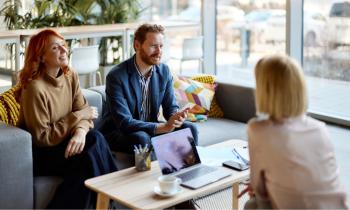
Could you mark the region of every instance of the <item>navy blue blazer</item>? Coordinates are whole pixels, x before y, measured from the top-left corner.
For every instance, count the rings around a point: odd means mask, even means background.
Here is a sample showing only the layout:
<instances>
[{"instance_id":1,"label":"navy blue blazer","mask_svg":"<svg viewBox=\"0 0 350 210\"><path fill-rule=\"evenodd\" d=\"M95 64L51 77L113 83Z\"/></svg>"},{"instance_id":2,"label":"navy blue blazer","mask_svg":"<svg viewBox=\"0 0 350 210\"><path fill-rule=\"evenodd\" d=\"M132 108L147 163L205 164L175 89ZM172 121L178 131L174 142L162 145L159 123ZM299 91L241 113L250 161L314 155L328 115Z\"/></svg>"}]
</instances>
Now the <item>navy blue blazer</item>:
<instances>
[{"instance_id":1,"label":"navy blue blazer","mask_svg":"<svg viewBox=\"0 0 350 210\"><path fill-rule=\"evenodd\" d=\"M162 104L163 114L166 119L169 119L178 109L174 93L172 76L167 65L165 64L161 64L155 65L152 74L150 84L151 109L150 118L151 118L150 122L140 121L142 99L141 86L138 73L134 63L134 56L114 67L107 76L106 83L106 111L103 116L103 122L102 129L103 133L120 132L127 134L138 131L144 131L153 137L155 133L159 109Z\"/></svg>"}]
</instances>

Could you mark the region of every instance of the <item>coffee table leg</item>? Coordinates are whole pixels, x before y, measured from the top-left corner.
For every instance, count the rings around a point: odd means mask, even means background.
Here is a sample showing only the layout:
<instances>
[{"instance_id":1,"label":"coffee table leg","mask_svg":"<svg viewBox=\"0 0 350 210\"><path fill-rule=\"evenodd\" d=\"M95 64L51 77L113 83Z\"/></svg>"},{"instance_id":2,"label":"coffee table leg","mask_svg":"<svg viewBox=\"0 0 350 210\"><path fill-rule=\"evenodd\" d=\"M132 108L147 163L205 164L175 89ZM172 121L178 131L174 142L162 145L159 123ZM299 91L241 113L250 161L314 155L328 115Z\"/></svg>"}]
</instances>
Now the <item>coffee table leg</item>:
<instances>
[{"instance_id":1,"label":"coffee table leg","mask_svg":"<svg viewBox=\"0 0 350 210\"><path fill-rule=\"evenodd\" d=\"M232 189L232 209L238 209L238 199L237 197L239 193L239 182L237 182L233 184Z\"/></svg>"},{"instance_id":2,"label":"coffee table leg","mask_svg":"<svg viewBox=\"0 0 350 210\"><path fill-rule=\"evenodd\" d=\"M109 197L104 194L100 193L98 193L97 198L96 210L97 209L108 209L109 205L109 199L110 201Z\"/></svg>"}]
</instances>

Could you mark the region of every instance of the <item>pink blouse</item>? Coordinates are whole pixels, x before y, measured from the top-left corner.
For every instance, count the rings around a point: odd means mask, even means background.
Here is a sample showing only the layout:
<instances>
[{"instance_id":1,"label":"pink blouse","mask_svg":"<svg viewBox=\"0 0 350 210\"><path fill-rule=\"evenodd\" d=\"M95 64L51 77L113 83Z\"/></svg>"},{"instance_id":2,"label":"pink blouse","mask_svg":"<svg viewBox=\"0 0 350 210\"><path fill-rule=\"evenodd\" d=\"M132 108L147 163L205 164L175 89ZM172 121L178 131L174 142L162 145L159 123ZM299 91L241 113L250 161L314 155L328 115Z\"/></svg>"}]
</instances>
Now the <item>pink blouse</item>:
<instances>
[{"instance_id":1,"label":"pink blouse","mask_svg":"<svg viewBox=\"0 0 350 210\"><path fill-rule=\"evenodd\" d=\"M328 133L324 123L306 116L302 116L295 118L287 119L282 122L276 122L269 120L264 120L252 119L248 124L249 148L251 167L251 183L254 191L263 197L266 193L274 206L281 209L300 208L314 208L347 209L346 192L339 178L339 171L336 162L334 150Z\"/></svg>"}]
</instances>

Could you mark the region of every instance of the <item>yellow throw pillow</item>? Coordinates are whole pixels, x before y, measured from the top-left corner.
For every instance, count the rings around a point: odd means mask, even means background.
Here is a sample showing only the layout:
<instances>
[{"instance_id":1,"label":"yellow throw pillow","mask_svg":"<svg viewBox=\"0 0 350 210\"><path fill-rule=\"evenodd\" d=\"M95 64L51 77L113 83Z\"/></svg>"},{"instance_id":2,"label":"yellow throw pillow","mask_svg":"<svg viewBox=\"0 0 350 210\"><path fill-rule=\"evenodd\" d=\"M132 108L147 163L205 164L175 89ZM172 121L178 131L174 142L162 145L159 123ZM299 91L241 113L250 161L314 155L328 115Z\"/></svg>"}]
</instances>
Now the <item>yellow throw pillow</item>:
<instances>
[{"instance_id":1,"label":"yellow throw pillow","mask_svg":"<svg viewBox=\"0 0 350 210\"><path fill-rule=\"evenodd\" d=\"M208 115L210 117L218 118L222 118L224 115L224 114L216 99L215 95L214 95ZM200 75L192 77L191 79L198 81L202 83L213 84L215 84L215 77L212 75L208 75L202 74L204 75Z\"/></svg>"},{"instance_id":2,"label":"yellow throw pillow","mask_svg":"<svg viewBox=\"0 0 350 210\"><path fill-rule=\"evenodd\" d=\"M0 94L0 120L7 124L11 124L12 125L17 126L19 121L19 114L20 106L15 97L15 92L17 88L17 86L15 86L10 89Z\"/></svg>"}]
</instances>

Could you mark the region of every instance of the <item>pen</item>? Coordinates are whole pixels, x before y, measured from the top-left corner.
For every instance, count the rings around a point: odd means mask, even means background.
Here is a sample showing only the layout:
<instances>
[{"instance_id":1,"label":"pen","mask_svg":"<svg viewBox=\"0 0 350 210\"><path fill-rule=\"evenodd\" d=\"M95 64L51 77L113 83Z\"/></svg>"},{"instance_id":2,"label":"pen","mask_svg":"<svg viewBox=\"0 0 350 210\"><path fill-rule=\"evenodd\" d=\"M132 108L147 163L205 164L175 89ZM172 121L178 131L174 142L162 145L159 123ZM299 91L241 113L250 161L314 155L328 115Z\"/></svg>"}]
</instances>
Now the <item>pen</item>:
<instances>
[{"instance_id":1,"label":"pen","mask_svg":"<svg viewBox=\"0 0 350 210\"><path fill-rule=\"evenodd\" d=\"M136 154L139 154L140 152L135 144L134 147L135 149L134 150Z\"/></svg>"},{"instance_id":2,"label":"pen","mask_svg":"<svg viewBox=\"0 0 350 210\"><path fill-rule=\"evenodd\" d=\"M236 153L235 149L233 149L232 152L236 157L239 161L241 159L239 155Z\"/></svg>"},{"instance_id":3,"label":"pen","mask_svg":"<svg viewBox=\"0 0 350 210\"><path fill-rule=\"evenodd\" d=\"M140 144L138 145L140 153L144 152L142 151L143 149L142 150L142 145Z\"/></svg>"},{"instance_id":4,"label":"pen","mask_svg":"<svg viewBox=\"0 0 350 210\"><path fill-rule=\"evenodd\" d=\"M235 148L234 147L232 152L235 153L237 158L242 160L244 164L249 165L249 162L248 162L237 152Z\"/></svg>"},{"instance_id":5,"label":"pen","mask_svg":"<svg viewBox=\"0 0 350 210\"><path fill-rule=\"evenodd\" d=\"M144 148L143 152L146 152L147 148L148 150L148 145L147 142Z\"/></svg>"}]
</instances>

